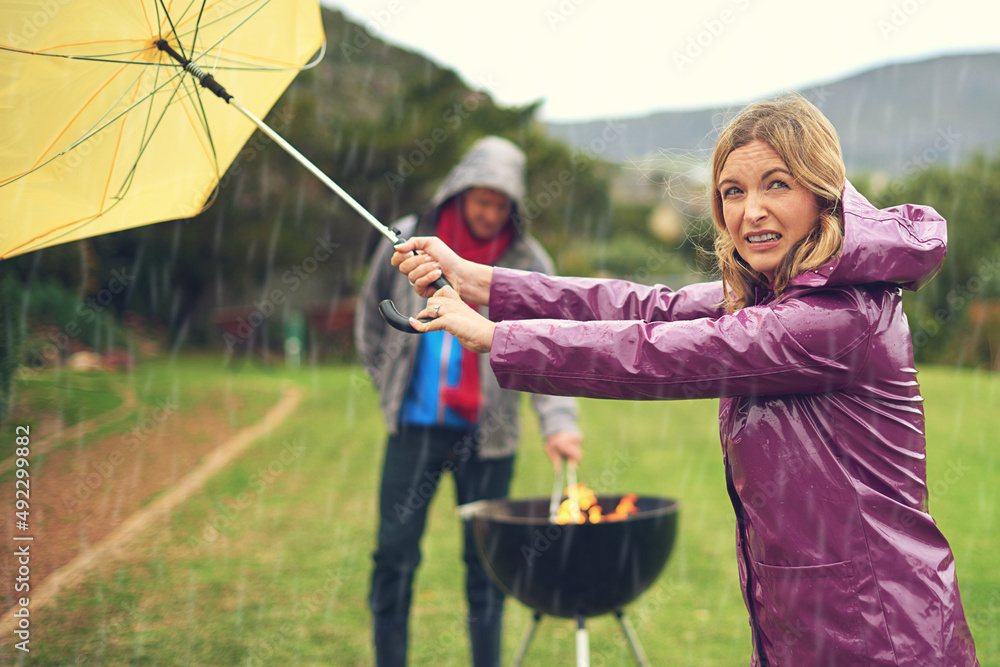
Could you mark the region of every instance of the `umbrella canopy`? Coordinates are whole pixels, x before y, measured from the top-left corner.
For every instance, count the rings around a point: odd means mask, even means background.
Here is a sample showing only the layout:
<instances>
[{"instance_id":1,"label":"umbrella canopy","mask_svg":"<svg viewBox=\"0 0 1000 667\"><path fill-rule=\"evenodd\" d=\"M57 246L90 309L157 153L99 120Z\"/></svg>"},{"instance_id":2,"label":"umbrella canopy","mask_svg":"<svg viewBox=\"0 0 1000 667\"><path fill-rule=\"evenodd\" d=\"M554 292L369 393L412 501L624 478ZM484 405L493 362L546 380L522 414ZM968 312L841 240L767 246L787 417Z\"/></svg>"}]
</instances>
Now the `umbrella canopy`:
<instances>
[{"instance_id":1,"label":"umbrella canopy","mask_svg":"<svg viewBox=\"0 0 1000 667\"><path fill-rule=\"evenodd\" d=\"M49 0L0 4L0 143L0 259L56 244L155 222L190 217L202 211L226 170L256 127L204 88L164 49L166 45L217 79L243 107L262 117L325 41L317 0Z\"/></svg>"}]
</instances>

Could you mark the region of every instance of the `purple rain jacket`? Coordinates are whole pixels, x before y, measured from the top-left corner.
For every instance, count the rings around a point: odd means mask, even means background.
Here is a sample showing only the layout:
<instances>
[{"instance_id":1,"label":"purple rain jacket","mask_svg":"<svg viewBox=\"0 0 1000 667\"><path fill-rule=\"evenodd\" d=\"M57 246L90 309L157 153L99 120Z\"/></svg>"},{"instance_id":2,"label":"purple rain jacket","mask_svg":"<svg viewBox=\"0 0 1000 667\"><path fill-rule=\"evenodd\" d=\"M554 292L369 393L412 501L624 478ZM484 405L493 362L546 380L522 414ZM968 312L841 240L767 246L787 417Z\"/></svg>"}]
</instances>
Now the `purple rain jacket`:
<instances>
[{"instance_id":1,"label":"purple rain jacket","mask_svg":"<svg viewBox=\"0 0 1000 667\"><path fill-rule=\"evenodd\" d=\"M963 611L950 547L927 510L924 421L910 334L902 306L901 287L916 289L936 274L946 254L946 223L932 208L909 205L878 211L847 183L844 193L845 238L841 256L795 278L780 299L762 289L754 305L728 315L721 307L722 282L695 284L677 291L612 280L556 278L496 268L490 295L490 317L498 323L489 360L501 385L511 389L605 399L674 399L720 397L719 421L727 484L736 515L738 565L752 632L754 665L914 665L977 665L973 642Z\"/></svg>"}]
</instances>

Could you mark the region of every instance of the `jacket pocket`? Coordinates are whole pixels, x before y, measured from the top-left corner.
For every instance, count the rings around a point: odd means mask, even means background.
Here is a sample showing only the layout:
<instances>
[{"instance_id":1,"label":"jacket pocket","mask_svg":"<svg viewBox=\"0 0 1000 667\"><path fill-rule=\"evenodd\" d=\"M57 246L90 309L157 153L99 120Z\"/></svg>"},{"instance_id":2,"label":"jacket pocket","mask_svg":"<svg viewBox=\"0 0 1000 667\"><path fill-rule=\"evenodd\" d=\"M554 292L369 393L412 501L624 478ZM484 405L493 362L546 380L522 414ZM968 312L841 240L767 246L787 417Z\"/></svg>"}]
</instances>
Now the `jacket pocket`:
<instances>
[{"instance_id":1,"label":"jacket pocket","mask_svg":"<svg viewBox=\"0 0 1000 667\"><path fill-rule=\"evenodd\" d=\"M759 586L758 591L763 610L759 622L769 663L773 665L849 667L868 664L866 645L862 632L863 622L857 605L858 589L852 562L844 562L804 567L790 567L755 563Z\"/></svg>"}]
</instances>

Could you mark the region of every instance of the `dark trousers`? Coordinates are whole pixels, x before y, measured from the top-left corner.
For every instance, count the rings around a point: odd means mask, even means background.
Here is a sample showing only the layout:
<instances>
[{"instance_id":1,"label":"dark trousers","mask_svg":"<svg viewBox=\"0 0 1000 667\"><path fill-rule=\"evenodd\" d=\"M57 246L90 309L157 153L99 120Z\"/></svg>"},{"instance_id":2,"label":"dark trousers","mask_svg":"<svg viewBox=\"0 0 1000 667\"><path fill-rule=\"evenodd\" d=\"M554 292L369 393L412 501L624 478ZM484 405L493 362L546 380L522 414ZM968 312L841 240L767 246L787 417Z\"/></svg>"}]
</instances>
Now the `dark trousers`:
<instances>
[{"instance_id":1,"label":"dark trousers","mask_svg":"<svg viewBox=\"0 0 1000 667\"><path fill-rule=\"evenodd\" d=\"M513 457L483 461L476 456L474 432L432 427L403 426L398 434L388 439L380 491L379 525L369 604L374 618L374 642L378 667L405 666L407 647L407 625L414 574L421 560L419 543L425 527L427 510L442 477L451 471L456 483L458 504L507 496L513 471ZM476 551L471 521L465 521L463 527L470 642L474 667L499 667L503 595L486 574Z\"/></svg>"}]
</instances>

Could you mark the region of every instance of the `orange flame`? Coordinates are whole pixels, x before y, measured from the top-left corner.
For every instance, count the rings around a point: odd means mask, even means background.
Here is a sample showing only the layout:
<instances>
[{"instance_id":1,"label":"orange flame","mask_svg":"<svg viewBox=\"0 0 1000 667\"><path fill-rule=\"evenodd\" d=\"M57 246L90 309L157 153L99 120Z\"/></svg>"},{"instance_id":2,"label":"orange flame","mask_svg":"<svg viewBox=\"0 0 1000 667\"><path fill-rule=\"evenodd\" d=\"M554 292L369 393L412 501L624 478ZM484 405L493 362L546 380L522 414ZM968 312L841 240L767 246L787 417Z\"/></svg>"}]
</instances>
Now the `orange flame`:
<instances>
[{"instance_id":1,"label":"orange flame","mask_svg":"<svg viewBox=\"0 0 1000 667\"><path fill-rule=\"evenodd\" d=\"M595 495L583 482L566 488L568 498L561 503L556 518L556 523L561 524L574 523L578 524L620 521L625 519L627 515L638 511L635 502L638 496L634 493L630 493L623 496L613 513L604 515Z\"/></svg>"}]
</instances>

